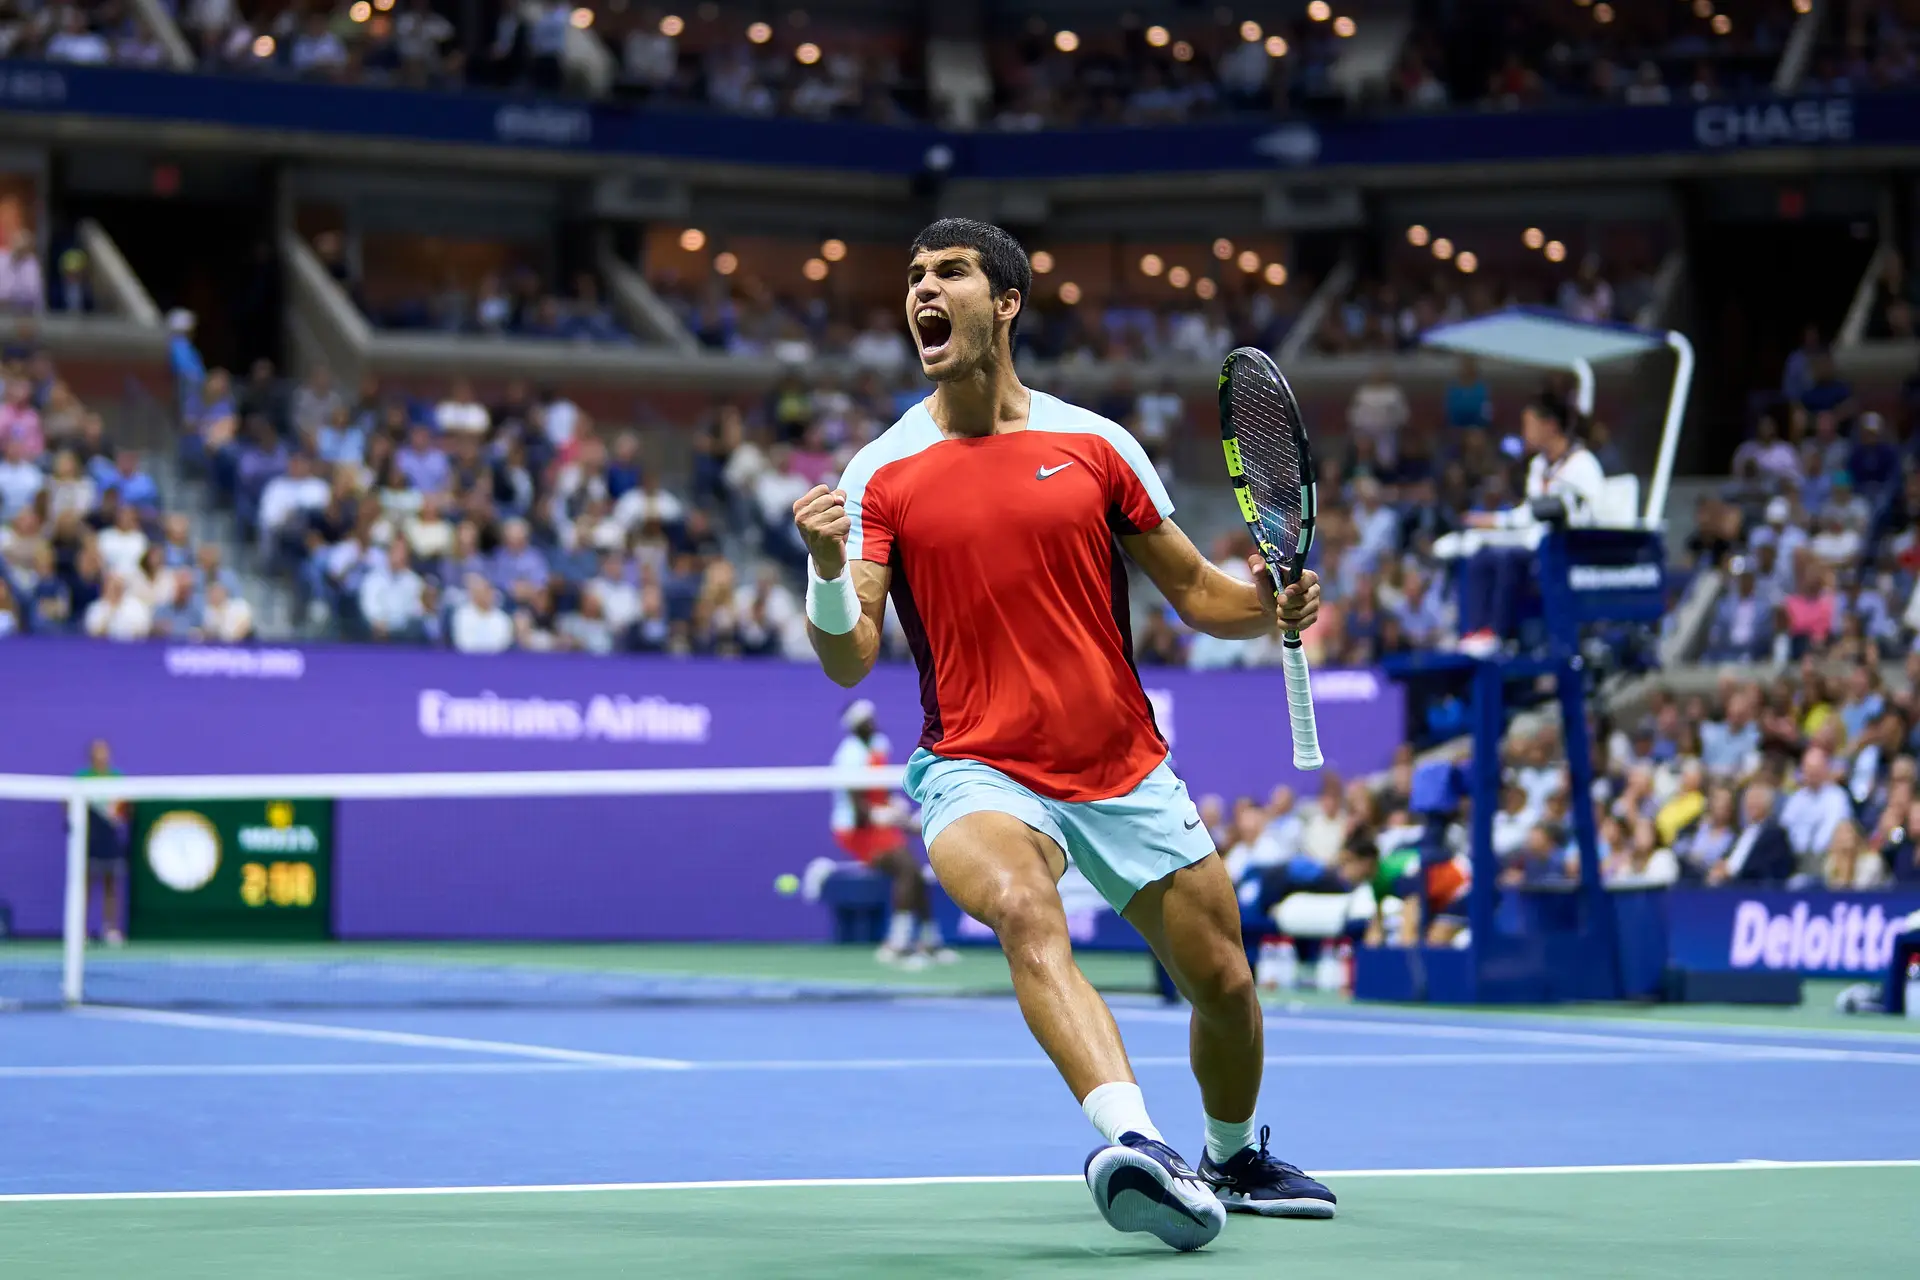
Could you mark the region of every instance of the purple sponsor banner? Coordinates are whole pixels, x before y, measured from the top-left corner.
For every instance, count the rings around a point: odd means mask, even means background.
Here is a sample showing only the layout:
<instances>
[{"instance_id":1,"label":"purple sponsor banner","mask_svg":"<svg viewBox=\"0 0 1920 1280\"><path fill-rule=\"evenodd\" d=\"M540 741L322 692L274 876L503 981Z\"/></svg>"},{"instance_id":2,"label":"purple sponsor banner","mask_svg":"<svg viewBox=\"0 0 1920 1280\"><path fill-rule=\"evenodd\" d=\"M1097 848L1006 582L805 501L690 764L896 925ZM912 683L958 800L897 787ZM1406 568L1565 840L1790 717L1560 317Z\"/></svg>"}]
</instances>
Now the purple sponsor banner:
<instances>
[{"instance_id":1,"label":"purple sponsor banner","mask_svg":"<svg viewBox=\"0 0 1920 1280\"><path fill-rule=\"evenodd\" d=\"M781 663L511 654L485 658L398 648L219 649L20 639L0 646L1 772L68 773L81 765L88 740L105 736L128 774L362 773L824 765L838 742L840 711L852 697L809 666ZM341 802L336 813L335 926L341 937L600 939L818 938L826 928L819 907L773 893L773 878L835 851L827 832L828 797L806 795ZM1148 669L1143 677L1180 772L1195 792L1265 794L1276 782L1295 782L1280 671L1190 672ZM1330 766L1348 774L1385 768L1404 735L1401 691L1371 671L1315 672L1323 747ZM62 818L55 805L0 804L0 890L23 933L57 933L62 879ZM884 666L862 685L902 760L920 734L917 676L908 666Z\"/></svg>"}]
</instances>

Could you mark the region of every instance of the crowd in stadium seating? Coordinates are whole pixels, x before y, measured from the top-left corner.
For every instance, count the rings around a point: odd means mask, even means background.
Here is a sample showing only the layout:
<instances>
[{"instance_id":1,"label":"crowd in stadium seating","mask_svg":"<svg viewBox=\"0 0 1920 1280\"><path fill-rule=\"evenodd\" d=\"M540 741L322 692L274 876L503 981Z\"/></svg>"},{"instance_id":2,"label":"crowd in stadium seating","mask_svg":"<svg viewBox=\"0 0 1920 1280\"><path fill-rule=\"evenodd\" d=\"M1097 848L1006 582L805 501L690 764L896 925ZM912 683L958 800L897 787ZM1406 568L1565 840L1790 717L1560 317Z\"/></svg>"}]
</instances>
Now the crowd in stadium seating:
<instances>
[{"instance_id":1,"label":"crowd in stadium seating","mask_svg":"<svg viewBox=\"0 0 1920 1280\"><path fill-rule=\"evenodd\" d=\"M1600 792L1594 806L1609 878L1661 883L1824 885L1837 890L1920 885L1920 801L1915 753L1920 747L1920 654L1908 655L1903 691L1885 686L1877 663L1823 664L1810 657L1764 682L1723 674L1713 695L1656 692L1644 714L1610 732L1599 745ZM1558 741L1546 732L1514 745L1512 805L1523 814L1533 802L1525 778L1552 759ZM1552 833L1553 855L1544 868L1526 867L1526 875L1568 876L1564 823ZM1562 795L1565 775L1554 769Z\"/></svg>"},{"instance_id":2,"label":"crowd in stadium seating","mask_svg":"<svg viewBox=\"0 0 1920 1280\"><path fill-rule=\"evenodd\" d=\"M1183 359L1199 364L1217 364L1234 345L1253 344L1272 350L1288 334L1305 288L1243 288L1234 282L1211 298L1155 302L1121 295L1100 304L1065 305L1043 299L1025 307L1015 341L1020 355L1065 362ZM703 346L740 355L775 356L791 364L821 356L843 356L887 379L918 369L898 312L892 308L860 309L822 296L804 300L781 296L751 281L711 282L702 289L667 275L657 275L652 283Z\"/></svg>"},{"instance_id":3,"label":"crowd in stadium seating","mask_svg":"<svg viewBox=\"0 0 1920 1280\"><path fill-rule=\"evenodd\" d=\"M163 49L134 11L133 6L120 0L93 0L60 4L26 2L0 7L0 58L40 58L51 62L90 65L160 66L164 59Z\"/></svg>"},{"instance_id":4,"label":"crowd in stadium seating","mask_svg":"<svg viewBox=\"0 0 1920 1280\"><path fill-rule=\"evenodd\" d=\"M1554 307L1582 320L1630 320L1653 298L1655 262L1624 263L1610 272L1597 254L1590 253L1564 268L1554 268L1543 259L1534 268L1467 274L1443 263L1419 272L1397 264L1360 279L1339 306L1329 309L1313 339L1317 349L1329 353L1403 351L1415 346L1421 333L1430 327L1517 305Z\"/></svg>"},{"instance_id":5,"label":"crowd in stadium seating","mask_svg":"<svg viewBox=\"0 0 1920 1280\"><path fill-rule=\"evenodd\" d=\"M1614 0L1604 5L1587 2L1528 5L1482 2L1460 6L1445 25L1419 30L1406 46L1392 83L1394 100L1413 109L1432 109L1456 103L1511 111L1579 100L1644 105L1709 101L1732 95L1768 91L1797 13L1786 0L1743 6L1691 5L1654 0Z\"/></svg>"},{"instance_id":6,"label":"crowd in stadium seating","mask_svg":"<svg viewBox=\"0 0 1920 1280\"><path fill-rule=\"evenodd\" d=\"M0 395L0 635L75 633L122 642L150 639L245 641L253 632L252 610L217 544L195 544L187 515L163 510L161 492L135 449L117 445L102 418L74 396L45 353L20 344L5 353L4 393Z\"/></svg>"},{"instance_id":7,"label":"crowd in stadium seating","mask_svg":"<svg viewBox=\"0 0 1920 1280\"><path fill-rule=\"evenodd\" d=\"M1851 386L1837 371L1817 332L1809 329L1804 345L1790 356L1781 388L1757 396L1758 428L1735 452L1732 477L1721 492L1702 499L1688 551L1696 563L1725 571L1732 584L1719 603L1704 656L1711 661L1786 661L1809 655L1861 663L1893 659L1908 648L1920 627L1915 588L1920 579L1920 476L1910 437L1904 444L1879 412L1861 411Z\"/></svg>"}]
</instances>

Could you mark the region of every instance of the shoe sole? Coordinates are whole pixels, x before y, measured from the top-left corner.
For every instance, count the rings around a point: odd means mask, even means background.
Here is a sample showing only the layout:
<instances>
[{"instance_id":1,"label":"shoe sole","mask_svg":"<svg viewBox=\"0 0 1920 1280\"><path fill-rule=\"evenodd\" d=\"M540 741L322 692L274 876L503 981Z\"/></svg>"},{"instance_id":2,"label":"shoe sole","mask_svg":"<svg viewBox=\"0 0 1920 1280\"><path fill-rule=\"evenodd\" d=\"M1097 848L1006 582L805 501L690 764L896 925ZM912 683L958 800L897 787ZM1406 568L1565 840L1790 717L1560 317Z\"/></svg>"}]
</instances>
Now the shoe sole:
<instances>
[{"instance_id":1,"label":"shoe sole","mask_svg":"<svg viewBox=\"0 0 1920 1280\"><path fill-rule=\"evenodd\" d=\"M1179 1193L1174 1175L1155 1159L1117 1144L1094 1152L1086 1162L1085 1177L1095 1203L1105 1220L1119 1232L1147 1232L1178 1251L1190 1251L1201 1248L1219 1235L1225 1224L1225 1210L1210 1193L1202 1204L1192 1203Z\"/></svg>"},{"instance_id":2,"label":"shoe sole","mask_svg":"<svg viewBox=\"0 0 1920 1280\"><path fill-rule=\"evenodd\" d=\"M1269 1199L1256 1199L1237 1193L1216 1189L1216 1194L1223 1208L1229 1212L1271 1217L1306 1219L1332 1219L1338 1211L1333 1203L1313 1198Z\"/></svg>"}]
</instances>

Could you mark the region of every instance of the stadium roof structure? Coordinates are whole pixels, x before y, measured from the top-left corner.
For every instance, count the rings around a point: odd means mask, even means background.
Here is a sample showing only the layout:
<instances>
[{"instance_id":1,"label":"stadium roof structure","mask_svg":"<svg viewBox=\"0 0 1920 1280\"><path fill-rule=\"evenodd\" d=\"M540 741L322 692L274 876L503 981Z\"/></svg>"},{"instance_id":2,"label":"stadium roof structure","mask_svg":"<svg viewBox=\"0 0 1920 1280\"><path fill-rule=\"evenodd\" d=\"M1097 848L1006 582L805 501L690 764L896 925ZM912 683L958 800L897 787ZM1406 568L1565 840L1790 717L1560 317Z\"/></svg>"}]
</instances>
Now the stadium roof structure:
<instances>
[{"instance_id":1,"label":"stadium roof structure","mask_svg":"<svg viewBox=\"0 0 1920 1280\"><path fill-rule=\"evenodd\" d=\"M1576 404L1583 414L1591 414L1594 400L1594 365L1671 349L1676 354L1676 367L1655 468L1648 489L1642 524L1649 529L1660 528L1694 367L1692 343L1678 331L1649 330L1622 323L1582 321L1545 308L1517 307L1430 329L1421 336L1423 346L1494 360L1573 373L1577 381Z\"/></svg>"}]
</instances>

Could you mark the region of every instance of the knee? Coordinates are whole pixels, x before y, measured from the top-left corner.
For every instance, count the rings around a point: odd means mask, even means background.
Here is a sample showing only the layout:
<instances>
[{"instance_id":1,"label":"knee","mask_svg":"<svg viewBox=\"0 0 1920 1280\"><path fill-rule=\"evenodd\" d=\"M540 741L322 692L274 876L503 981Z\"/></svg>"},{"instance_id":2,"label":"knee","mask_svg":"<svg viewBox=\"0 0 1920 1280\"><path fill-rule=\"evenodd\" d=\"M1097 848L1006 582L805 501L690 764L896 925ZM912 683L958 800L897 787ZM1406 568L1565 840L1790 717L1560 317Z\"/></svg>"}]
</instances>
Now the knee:
<instances>
[{"instance_id":1,"label":"knee","mask_svg":"<svg viewBox=\"0 0 1920 1280\"><path fill-rule=\"evenodd\" d=\"M1200 1017L1207 1019L1222 1017L1241 1018L1258 1004L1255 982L1243 950L1235 940L1222 939L1199 966L1191 966L1184 975L1187 997Z\"/></svg>"},{"instance_id":2,"label":"knee","mask_svg":"<svg viewBox=\"0 0 1920 1280\"><path fill-rule=\"evenodd\" d=\"M1064 918L1057 893L1048 885L1046 891L1025 887L1009 888L997 896L990 913L992 918L982 921L993 929L1010 961L1017 963L1034 958L1064 938Z\"/></svg>"}]
</instances>

